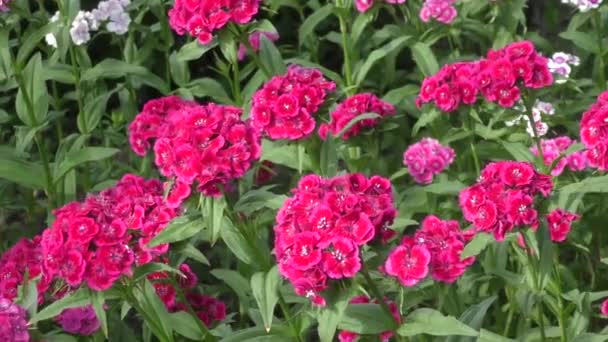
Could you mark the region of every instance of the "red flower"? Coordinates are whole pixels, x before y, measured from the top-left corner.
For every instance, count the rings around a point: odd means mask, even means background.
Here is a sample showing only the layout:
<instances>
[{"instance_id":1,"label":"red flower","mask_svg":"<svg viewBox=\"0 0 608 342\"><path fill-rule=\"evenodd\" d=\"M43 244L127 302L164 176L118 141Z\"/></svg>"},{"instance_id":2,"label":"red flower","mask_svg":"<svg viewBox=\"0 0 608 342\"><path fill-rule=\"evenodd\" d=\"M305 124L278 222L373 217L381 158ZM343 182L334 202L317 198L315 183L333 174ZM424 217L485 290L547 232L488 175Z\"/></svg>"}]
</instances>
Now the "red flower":
<instances>
[{"instance_id":1,"label":"red flower","mask_svg":"<svg viewBox=\"0 0 608 342\"><path fill-rule=\"evenodd\" d=\"M556 209L547 215L548 230L549 229L551 240L557 242L561 242L565 241L571 229L572 222L579 220L580 216L562 209Z\"/></svg>"},{"instance_id":2,"label":"red flower","mask_svg":"<svg viewBox=\"0 0 608 342\"><path fill-rule=\"evenodd\" d=\"M294 241L292 249L292 256L291 260L294 268L304 271L310 269L315 266L321 261L322 257L321 251L316 247L319 240L319 237L317 233L309 232L304 232L294 236Z\"/></svg>"},{"instance_id":3,"label":"red flower","mask_svg":"<svg viewBox=\"0 0 608 342\"><path fill-rule=\"evenodd\" d=\"M99 227L95 221L91 218L85 217L79 217L72 221L69 227L68 234L68 238L74 241L82 244L87 243L92 240L95 235L99 232Z\"/></svg>"},{"instance_id":4,"label":"red flower","mask_svg":"<svg viewBox=\"0 0 608 342\"><path fill-rule=\"evenodd\" d=\"M431 258L431 254L425 245L416 245L409 241L401 245L392 250L387 259L384 266L387 274L397 277L402 284L409 287L414 286L427 276L429 269L429 265Z\"/></svg>"},{"instance_id":5,"label":"red flower","mask_svg":"<svg viewBox=\"0 0 608 342\"><path fill-rule=\"evenodd\" d=\"M349 239L339 236L323 242L319 244L319 247L324 248L322 268L330 278L340 279L345 277L349 278L354 276L359 271L361 267L359 256L359 250L356 244Z\"/></svg>"}]
</instances>

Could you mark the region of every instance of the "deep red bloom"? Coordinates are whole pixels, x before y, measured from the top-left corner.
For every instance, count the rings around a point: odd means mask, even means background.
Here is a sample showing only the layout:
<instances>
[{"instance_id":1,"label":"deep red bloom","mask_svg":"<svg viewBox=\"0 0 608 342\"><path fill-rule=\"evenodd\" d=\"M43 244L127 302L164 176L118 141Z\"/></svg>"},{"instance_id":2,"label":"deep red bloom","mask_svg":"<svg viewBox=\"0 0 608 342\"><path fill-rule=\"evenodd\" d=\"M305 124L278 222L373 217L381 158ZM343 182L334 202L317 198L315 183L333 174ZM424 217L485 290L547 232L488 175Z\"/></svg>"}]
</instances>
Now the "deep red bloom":
<instances>
[{"instance_id":1,"label":"deep red bloom","mask_svg":"<svg viewBox=\"0 0 608 342\"><path fill-rule=\"evenodd\" d=\"M565 210L557 208L550 213L546 217L547 219L548 227L550 234L551 240L557 242L561 242L565 241L571 229L572 222L579 220L580 216L574 213L569 212Z\"/></svg>"},{"instance_id":2,"label":"deep red bloom","mask_svg":"<svg viewBox=\"0 0 608 342\"><path fill-rule=\"evenodd\" d=\"M411 287L417 284L426 277L429 271L429 266L431 259L431 254L425 245L420 245L416 244L411 240L407 240L399 246L392 250L387 259L384 266L386 273L395 277L405 286Z\"/></svg>"},{"instance_id":3,"label":"deep red bloom","mask_svg":"<svg viewBox=\"0 0 608 342\"><path fill-rule=\"evenodd\" d=\"M351 241L350 239L339 236L329 240L323 241L319 246L324 249L323 256L322 268L327 274L331 278L339 279L352 277L359 271L361 267L359 255L359 250L356 244Z\"/></svg>"}]
</instances>

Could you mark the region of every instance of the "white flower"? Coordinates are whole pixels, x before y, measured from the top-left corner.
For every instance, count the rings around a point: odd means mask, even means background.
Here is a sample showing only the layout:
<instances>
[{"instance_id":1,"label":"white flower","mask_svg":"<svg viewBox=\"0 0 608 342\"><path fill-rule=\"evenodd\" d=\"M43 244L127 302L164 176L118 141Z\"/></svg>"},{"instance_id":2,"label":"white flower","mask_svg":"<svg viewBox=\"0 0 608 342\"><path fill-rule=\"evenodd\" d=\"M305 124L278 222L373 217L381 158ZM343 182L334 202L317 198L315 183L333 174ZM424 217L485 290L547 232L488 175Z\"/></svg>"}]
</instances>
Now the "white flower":
<instances>
[{"instance_id":1,"label":"white flower","mask_svg":"<svg viewBox=\"0 0 608 342\"><path fill-rule=\"evenodd\" d=\"M70 29L70 35L75 45L82 45L86 43L91 39L90 32L91 28L87 19L89 12L80 11L75 18Z\"/></svg>"},{"instance_id":2,"label":"white flower","mask_svg":"<svg viewBox=\"0 0 608 342\"><path fill-rule=\"evenodd\" d=\"M131 19L127 13L123 12L117 16L113 16L111 20L107 23L106 27L108 31L113 32L120 35L124 34L128 31L128 27L131 21Z\"/></svg>"},{"instance_id":3,"label":"white flower","mask_svg":"<svg viewBox=\"0 0 608 342\"><path fill-rule=\"evenodd\" d=\"M53 47L56 48L58 47L56 38L54 34L52 33L47 33L45 36L45 40L47 44L48 45ZM49 20L50 24L58 21L61 14L57 11Z\"/></svg>"}]
</instances>

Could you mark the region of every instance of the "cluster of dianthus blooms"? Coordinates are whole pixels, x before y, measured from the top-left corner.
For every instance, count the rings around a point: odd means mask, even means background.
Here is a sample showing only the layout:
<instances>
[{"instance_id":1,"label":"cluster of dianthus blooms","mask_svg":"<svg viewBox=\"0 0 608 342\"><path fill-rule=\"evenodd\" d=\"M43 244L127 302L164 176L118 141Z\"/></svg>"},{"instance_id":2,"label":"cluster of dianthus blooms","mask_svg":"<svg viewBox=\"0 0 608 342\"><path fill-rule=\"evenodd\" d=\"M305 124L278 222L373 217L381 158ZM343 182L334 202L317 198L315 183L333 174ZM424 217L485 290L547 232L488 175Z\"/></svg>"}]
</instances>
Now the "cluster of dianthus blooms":
<instances>
[{"instance_id":1,"label":"cluster of dianthus blooms","mask_svg":"<svg viewBox=\"0 0 608 342\"><path fill-rule=\"evenodd\" d=\"M562 136L552 139L541 139L541 146L543 154L543 158L545 165L550 166L559 158L559 160L551 171L551 176L558 176L562 173L566 166L572 171L583 171L587 166L587 159L584 152L578 151L566 156L562 156L572 144L577 142L566 136ZM538 149L536 145L533 145L530 149L533 154L537 156L539 155Z\"/></svg>"},{"instance_id":2,"label":"cluster of dianthus blooms","mask_svg":"<svg viewBox=\"0 0 608 342\"><path fill-rule=\"evenodd\" d=\"M279 39L279 34L275 32L264 32L256 31L249 35L248 39L254 52L260 51L261 43L261 38L264 37L270 41L274 42ZM238 54L238 58L240 61L244 60L248 51L246 45L241 43L239 47Z\"/></svg>"},{"instance_id":3,"label":"cluster of dianthus blooms","mask_svg":"<svg viewBox=\"0 0 608 342\"><path fill-rule=\"evenodd\" d=\"M0 339L7 342L29 342L31 339L28 331L26 315L26 310L18 305L13 303L12 300L6 298L0 297Z\"/></svg>"},{"instance_id":4,"label":"cluster of dianthus blooms","mask_svg":"<svg viewBox=\"0 0 608 342\"><path fill-rule=\"evenodd\" d=\"M482 94L487 101L495 102L504 107L513 107L520 98L521 94L520 87L536 89L548 86L553 83L553 77L548 68L548 60L537 52L533 44L527 40L511 44L502 49L489 51L486 58L471 62L461 62L444 66L438 73L425 79L422 84L420 93L416 101L418 106L431 102L444 112L456 111L461 103L469 105L476 103L478 94Z\"/></svg>"},{"instance_id":5,"label":"cluster of dianthus blooms","mask_svg":"<svg viewBox=\"0 0 608 342\"><path fill-rule=\"evenodd\" d=\"M424 22L428 22L432 19L444 24L451 24L458 14L456 9L454 6L457 0L425 0L419 14L420 19Z\"/></svg>"},{"instance_id":6,"label":"cluster of dianthus blooms","mask_svg":"<svg viewBox=\"0 0 608 342\"><path fill-rule=\"evenodd\" d=\"M61 325L63 330L69 333L87 336L94 334L100 327L100 322L91 304L87 306L65 309L60 315L56 317L56 321Z\"/></svg>"},{"instance_id":7,"label":"cluster of dianthus blooms","mask_svg":"<svg viewBox=\"0 0 608 342\"><path fill-rule=\"evenodd\" d=\"M319 70L295 65L290 65L286 74L275 76L253 95L253 102L251 110L252 125L271 139L282 139L297 140L307 137L314 131L316 123L313 117L324 102L328 92L333 91L336 87L335 83L327 80Z\"/></svg>"},{"instance_id":8,"label":"cluster of dianthus blooms","mask_svg":"<svg viewBox=\"0 0 608 342\"><path fill-rule=\"evenodd\" d=\"M9 5L12 0L0 0L0 12L6 12L10 10Z\"/></svg>"},{"instance_id":9,"label":"cluster of dianthus blooms","mask_svg":"<svg viewBox=\"0 0 608 342\"><path fill-rule=\"evenodd\" d=\"M340 342L353 342L357 340L359 336L357 333L349 331L339 331L338 337ZM372 303L374 304L378 304L378 299L370 300L369 296L361 295L353 298L349 301L349 305L366 304ZM401 323L401 316L399 312L398 308L395 302L385 299L385 302L389 308L391 312L394 319L397 323ZM380 341L384 342L388 342L394 334L392 331L386 331L381 333L379 337Z\"/></svg>"},{"instance_id":10,"label":"cluster of dianthus blooms","mask_svg":"<svg viewBox=\"0 0 608 342\"><path fill-rule=\"evenodd\" d=\"M546 197L550 194L553 188L551 177L537 172L531 164L526 162L504 161L488 164L482 171L478 181L476 184L461 191L459 197L460 206L466 220L472 223L476 231L491 232L498 241L504 240L505 234L519 226L526 226L536 229L538 225L538 213L534 206L535 195L540 194Z\"/></svg>"},{"instance_id":11,"label":"cluster of dianthus blooms","mask_svg":"<svg viewBox=\"0 0 608 342\"><path fill-rule=\"evenodd\" d=\"M204 0L176 0L173 7L168 13L170 27L179 35L184 35L186 32L197 39L202 44L207 44L212 41L214 31L221 29L230 22L238 24L245 24L251 21L259 10L260 0L216 0L212 1Z\"/></svg>"},{"instance_id":12,"label":"cluster of dianthus blooms","mask_svg":"<svg viewBox=\"0 0 608 342\"><path fill-rule=\"evenodd\" d=\"M531 137L535 137L534 128L535 127L537 136L543 136L547 134L549 127L547 123L543 121L543 115L547 115L551 116L555 114L555 107L550 103L537 100L532 108L532 116L534 123L534 127L533 126L529 118L526 114L526 108L520 103L515 106L514 109L524 113L511 120L504 121L507 126L511 126L519 124L523 121L526 123L526 131Z\"/></svg>"},{"instance_id":13,"label":"cluster of dianthus blooms","mask_svg":"<svg viewBox=\"0 0 608 342\"><path fill-rule=\"evenodd\" d=\"M423 138L418 142L408 147L403 156L403 163L407 167L410 174L418 184L429 184L433 182L433 177L446 169L455 159L455 153L453 149L448 146L443 146L436 139L428 138Z\"/></svg>"},{"instance_id":14,"label":"cluster of dianthus blooms","mask_svg":"<svg viewBox=\"0 0 608 342\"><path fill-rule=\"evenodd\" d=\"M328 179L311 174L301 179L292 197L287 199L277 215L275 229L275 253L280 273L292 283L297 294L308 297L316 304L324 306L324 299L318 294L327 288L328 279L342 279L354 277L361 268L360 247L376 237L384 241L394 236L394 232L388 228L396 216L390 181L378 176L368 178L360 174L349 174Z\"/></svg>"},{"instance_id":15,"label":"cluster of dianthus blooms","mask_svg":"<svg viewBox=\"0 0 608 342\"><path fill-rule=\"evenodd\" d=\"M177 206L190 194L191 183L198 182L198 191L210 196L221 195L221 186L225 186L231 181L242 177L250 168L253 162L259 159L261 153L260 136L248 121L241 120L242 109L236 107L213 104L202 105L173 96L149 101L129 126L129 139L132 149L139 155L145 155L150 145L150 141L155 139L154 146L155 162L161 174L167 177L176 177L173 187L167 199L168 205Z\"/></svg>"},{"instance_id":16,"label":"cluster of dianthus blooms","mask_svg":"<svg viewBox=\"0 0 608 342\"><path fill-rule=\"evenodd\" d=\"M582 12L586 12L592 9L594 9L598 8L601 4L603 0L561 0L562 3L571 5L575 6Z\"/></svg>"},{"instance_id":17,"label":"cluster of dianthus blooms","mask_svg":"<svg viewBox=\"0 0 608 342\"><path fill-rule=\"evenodd\" d=\"M571 66L577 66L580 64L580 60L577 56L562 52L557 52L548 60L548 65L550 72L556 75L555 83L562 84L566 82L569 77L572 70Z\"/></svg>"},{"instance_id":18,"label":"cluster of dianthus blooms","mask_svg":"<svg viewBox=\"0 0 608 342\"><path fill-rule=\"evenodd\" d=\"M375 1L378 1L376 0L355 0L355 6L358 11L362 13L366 12L368 10L373 6ZM384 0L384 2L392 4L401 4L406 2L406 0Z\"/></svg>"},{"instance_id":19,"label":"cluster of dianthus blooms","mask_svg":"<svg viewBox=\"0 0 608 342\"><path fill-rule=\"evenodd\" d=\"M0 297L11 300L17 297L18 287L27 280L32 280L40 276L40 278L37 283L37 288L39 295L39 301L42 302L44 292L49 288L50 280L43 267L43 253L40 245L41 239L39 235L30 240L23 238L3 254L0 260Z\"/></svg>"},{"instance_id":20,"label":"cluster of dianthus blooms","mask_svg":"<svg viewBox=\"0 0 608 342\"><path fill-rule=\"evenodd\" d=\"M383 268L384 272L395 277L405 286L414 286L428 275L429 270L433 279L447 283L452 283L458 279L475 260L472 256L461 261L461 254L465 246L474 236L474 231L463 232L457 221L452 220L446 221L431 215L424 219L419 230L412 236L405 236L400 245L390 252Z\"/></svg>"},{"instance_id":21,"label":"cluster of dianthus blooms","mask_svg":"<svg viewBox=\"0 0 608 342\"><path fill-rule=\"evenodd\" d=\"M83 45L91 39L90 32L98 30L103 23L108 31L121 35L127 33L131 19L127 11L130 0L104 0L99 3L96 9L89 11L80 11L74 19L71 26L70 33L73 42L77 45Z\"/></svg>"},{"instance_id":22,"label":"cluster of dianthus blooms","mask_svg":"<svg viewBox=\"0 0 608 342\"><path fill-rule=\"evenodd\" d=\"M195 312L198 318L208 327L217 322L224 320L226 316L226 305L218 299L195 292L198 281L198 277L192 271L188 264L180 264L179 269L182 274L177 282L186 299L191 307ZM170 275L166 272L156 272L147 276L152 282L157 294L164 304L169 312L188 311L186 303L180 302L177 296L177 290L169 280Z\"/></svg>"},{"instance_id":23,"label":"cluster of dianthus blooms","mask_svg":"<svg viewBox=\"0 0 608 342\"><path fill-rule=\"evenodd\" d=\"M361 114L368 113L376 113L382 117L394 115L395 111L395 107L391 104L382 100L370 93L361 93L350 97L338 105L336 109L331 114L331 120L329 124L324 123L320 125L319 134L322 139L326 139L329 132L334 136L337 136L351 121ZM352 136L358 135L363 129L376 126L379 122L379 118L361 120L356 123L340 137L345 140Z\"/></svg>"},{"instance_id":24,"label":"cluster of dianthus blooms","mask_svg":"<svg viewBox=\"0 0 608 342\"><path fill-rule=\"evenodd\" d=\"M586 154L589 165L604 171L608 170L608 90L599 95L597 102L592 105L583 115L580 125L580 135L583 143L587 149Z\"/></svg>"},{"instance_id":25,"label":"cluster of dianthus blooms","mask_svg":"<svg viewBox=\"0 0 608 342\"><path fill-rule=\"evenodd\" d=\"M555 242L564 242L571 229L572 222L579 220L580 216L578 214L567 211L563 209L558 208L549 213L546 217L551 240Z\"/></svg>"},{"instance_id":26,"label":"cluster of dianthus blooms","mask_svg":"<svg viewBox=\"0 0 608 342\"><path fill-rule=\"evenodd\" d=\"M52 226L43 231L41 245L45 269L51 279L56 278L62 279L69 285L74 287L86 282L91 289L101 291L108 289L123 275L131 276L133 265L142 265L167 252L169 245L164 244L151 248L146 245L165 228L169 221L179 214L177 210L166 205L163 198L163 187L159 180L146 180L137 176L127 174L113 187L96 194L89 195L83 202L72 202L53 212L56 218Z\"/></svg>"}]
</instances>

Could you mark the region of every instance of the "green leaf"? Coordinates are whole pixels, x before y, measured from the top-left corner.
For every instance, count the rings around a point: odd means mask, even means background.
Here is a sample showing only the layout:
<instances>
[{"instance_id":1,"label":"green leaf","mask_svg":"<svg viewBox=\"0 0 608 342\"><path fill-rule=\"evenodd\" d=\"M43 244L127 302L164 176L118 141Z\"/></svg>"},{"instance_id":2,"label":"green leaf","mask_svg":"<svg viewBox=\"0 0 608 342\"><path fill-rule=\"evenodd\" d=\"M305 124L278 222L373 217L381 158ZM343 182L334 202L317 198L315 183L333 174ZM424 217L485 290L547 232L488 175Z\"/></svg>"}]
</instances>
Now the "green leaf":
<instances>
[{"instance_id":1,"label":"green leaf","mask_svg":"<svg viewBox=\"0 0 608 342\"><path fill-rule=\"evenodd\" d=\"M349 304L344 312L341 320L338 325L339 329L351 331L360 334L371 334L375 335L385 331L393 330L395 326L393 317L389 317L379 304Z\"/></svg>"},{"instance_id":2,"label":"green leaf","mask_svg":"<svg viewBox=\"0 0 608 342\"><path fill-rule=\"evenodd\" d=\"M150 263L137 267L134 272L132 277L134 282L137 282L145 278L147 275L158 272L168 272L176 274L180 276L184 276L179 270L167 264L161 263Z\"/></svg>"},{"instance_id":3,"label":"green leaf","mask_svg":"<svg viewBox=\"0 0 608 342\"><path fill-rule=\"evenodd\" d=\"M181 241L185 240L197 234L206 228L205 222L201 217L184 216L180 216L175 218L157 235L148 243L148 246L153 247L163 244Z\"/></svg>"},{"instance_id":4,"label":"green leaf","mask_svg":"<svg viewBox=\"0 0 608 342\"><path fill-rule=\"evenodd\" d=\"M409 84L395 89L390 90L382 99L386 101L395 105L399 104L399 103L407 98L407 97L417 95L420 90L419 86Z\"/></svg>"},{"instance_id":5,"label":"green leaf","mask_svg":"<svg viewBox=\"0 0 608 342\"><path fill-rule=\"evenodd\" d=\"M217 81L211 78L201 78L194 80L187 85L187 89L191 91L194 96L201 98L209 97L219 102L226 103L232 103L232 101L227 93L221 84Z\"/></svg>"},{"instance_id":6,"label":"green leaf","mask_svg":"<svg viewBox=\"0 0 608 342\"><path fill-rule=\"evenodd\" d=\"M266 273L260 272L254 274L251 279L251 288L262 317L266 331L270 331L271 329L274 312L274 309L278 301L278 287L280 279L277 267L276 266Z\"/></svg>"},{"instance_id":7,"label":"green leaf","mask_svg":"<svg viewBox=\"0 0 608 342\"><path fill-rule=\"evenodd\" d=\"M177 246L173 246L172 249L177 253L183 256L191 259L205 265L210 265L210 262L202 252L190 243L184 243L183 245Z\"/></svg>"},{"instance_id":8,"label":"green leaf","mask_svg":"<svg viewBox=\"0 0 608 342\"><path fill-rule=\"evenodd\" d=\"M48 306L38 312L38 313L31 317L29 323L34 324L40 321L56 317L64 310L66 309L78 307L85 306L91 303L89 293L89 288L83 287L74 292L68 294L62 298L52 303Z\"/></svg>"},{"instance_id":9,"label":"green leaf","mask_svg":"<svg viewBox=\"0 0 608 342\"><path fill-rule=\"evenodd\" d=\"M493 239L492 235L485 233L481 232L476 234L474 238L466 245L464 249L461 253L461 260L465 259L472 256L476 256L480 254L494 239Z\"/></svg>"},{"instance_id":10,"label":"green leaf","mask_svg":"<svg viewBox=\"0 0 608 342\"><path fill-rule=\"evenodd\" d=\"M115 148L99 147L86 147L79 150L68 152L63 160L62 160L54 174L54 182L58 181L68 172L72 169L82 164L87 162L103 160L112 156L119 152L119 150Z\"/></svg>"},{"instance_id":11,"label":"green leaf","mask_svg":"<svg viewBox=\"0 0 608 342\"><path fill-rule=\"evenodd\" d=\"M130 64L124 61L110 58L108 58L99 63L92 68L87 70L82 74L81 81L96 81L100 79L116 79L123 78L127 76L132 76L143 83L158 90L164 94L169 93L169 87L162 79L142 66Z\"/></svg>"},{"instance_id":12,"label":"green leaf","mask_svg":"<svg viewBox=\"0 0 608 342\"><path fill-rule=\"evenodd\" d=\"M284 74L286 71L286 67L280 52L279 51L272 41L271 41L264 35L260 35L260 58L268 67L270 72L274 75Z\"/></svg>"},{"instance_id":13,"label":"green leaf","mask_svg":"<svg viewBox=\"0 0 608 342\"><path fill-rule=\"evenodd\" d=\"M248 191L240 197L234 206L234 211L249 215L264 208L268 208L274 210L279 210L288 196L276 194L268 190L274 186L266 186L261 188Z\"/></svg>"},{"instance_id":14,"label":"green leaf","mask_svg":"<svg viewBox=\"0 0 608 342\"><path fill-rule=\"evenodd\" d=\"M439 182L428 185L423 187L424 191L435 194L458 194L462 189L466 187L464 184L458 181L452 181L444 180Z\"/></svg>"},{"instance_id":15,"label":"green leaf","mask_svg":"<svg viewBox=\"0 0 608 342\"><path fill-rule=\"evenodd\" d=\"M241 330L235 332L224 338L219 341L221 342L271 342L292 341L294 336L290 336L288 329L286 327L282 326L275 325L271 332L267 332L263 327L254 327Z\"/></svg>"},{"instance_id":16,"label":"green leaf","mask_svg":"<svg viewBox=\"0 0 608 342\"><path fill-rule=\"evenodd\" d=\"M574 342L604 342L608 340L608 335L606 334L583 333L583 334L577 336L571 341Z\"/></svg>"},{"instance_id":17,"label":"green leaf","mask_svg":"<svg viewBox=\"0 0 608 342\"><path fill-rule=\"evenodd\" d=\"M459 320L460 321L475 329L479 329L482 327L484 319L486 315L488 310L491 306L496 300L498 296L491 296L480 303L475 305L470 306L460 317ZM451 336L444 342L462 342L475 341L475 338L465 337L459 337Z\"/></svg>"},{"instance_id":18,"label":"green leaf","mask_svg":"<svg viewBox=\"0 0 608 342\"><path fill-rule=\"evenodd\" d=\"M433 108L432 110L426 111L423 112L414 125L412 129L412 135L416 135L419 131L420 129L425 127L436 119L440 117L440 113L437 109Z\"/></svg>"},{"instance_id":19,"label":"green leaf","mask_svg":"<svg viewBox=\"0 0 608 342\"><path fill-rule=\"evenodd\" d=\"M578 194L597 193L601 193L608 192L608 175L603 175L605 176L588 177L583 180L582 181L566 185L560 189L560 193L568 194L580 193Z\"/></svg>"},{"instance_id":20,"label":"green leaf","mask_svg":"<svg viewBox=\"0 0 608 342\"><path fill-rule=\"evenodd\" d=\"M115 90L105 92L85 103L83 111L79 115L77 122L79 130L84 134L87 134L91 132L97 127L103 116L106 112L107 103L110 98L118 89L113 89Z\"/></svg>"},{"instance_id":21,"label":"green leaf","mask_svg":"<svg viewBox=\"0 0 608 342\"><path fill-rule=\"evenodd\" d=\"M534 161L534 156L526 146L521 143L517 142L511 142L501 141L501 143L506 150L518 161L527 161L531 162Z\"/></svg>"},{"instance_id":22,"label":"green leaf","mask_svg":"<svg viewBox=\"0 0 608 342\"><path fill-rule=\"evenodd\" d=\"M66 334L56 334L52 335L45 335L43 340L46 342L78 342L78 340L76 337Z\"/></svg>"},{"instance_id":23,"label":"green leaf","mask_svg":"<svg viewBox=\"0 0 608 342\"><path fill-rule=\"evenodd\" d=\"M210 43L205 45L201 44L196 40L193 41L182 46L178 52L176 56L179 61L188 62L186 61L196 60L202 57L204 54L218 45L218 41L213 41Z\"/></svg>"},{"instance_id":24,"label":"green leaf","mask_svg":"<svg viewBox=\"0 0 608 342\"><path fill-rule=\"evenodd\" d=\"M350 121L348 123L335 137L336 138L342 138L343 135L347 132L356 124L364 120L375 119L382 118L382 116L376 113L371 112L369 113L364 113L357 116Z\"/></svg>"},{"instance_id":25,"label":"green leaf","mask_svg":"<svg viewBox=\"0 0 608 342\"><path fill-rule=\"evenodd\" d=\"M170 313L169 316L170 323L175 332L189 339L197 341L204 341L205 332L201 331L200 327L196 320L199 319L192 316L192 315L187 312L183 311L179 311L174 313Z\"/></svg>"},{"instance_id":26,"label":"green leaf","mask_svg":"<svg viewBox=\"0 0 608 342\"><path fill-rule=\"evenodd\" d=\"M24 64L27 59L32 52L40 42L44 38L46 34L50 32L57 26L56 23L50 23L50 22L43 26L42 26L35 30L25 35L25 39L21 40L19 46L19 50L16 57L16 61L20 64Z\"/></svg>"},{"instance_id":27,"label":"green leaf","mask_svg":"<svg viewBox=\"0 0 608 342\"><path fill-rule=\"evenodd\" d=\"M590 34L585 32L575 31L567 31L559 34L560 37L564 39L569 40L573 43L578 47L588 52L595 53L599 53L599 47L595 38Z\"/></svg>"},{"instance_id":28,"label":"green leaf","mask_svg":"<svg viewBox=\"0 0 608 342\"><path fill-rule=\"evenodd\" d=\"M275 164L283 165L291 168L297 170L299 166L298 153L297 146L284 144L267 140L262 140L262 154L260 160L265 161L263 160L269 161ZM311 165L310 158L306 153L302 161L302 166L304 171L311 170Z\"/></svg>"},{"instance_id":29,"label":"green leaf","mask_svg":"<svg viewBox=\"0 0 608 342\"><path fill-rule=\"evenodd\" d=\"M483 329L481 329L479 335L478 339L477 337L477 342L513 342L516 341L499 335L487 330Z\"/></svg>"},{"instance_id":30,"label":"green leaf","mask_svg":"<svg viewBox=\"0 0 608 342\"><path fill-rule=\"evenodd\" d=\"M227 205L224 196L216 198L212 197L204 197L202 205L202 211L203 215L207 221L211 223L211 243L214 244L220 236L220 232L223 226L224 220L224 211Z\"/></svg>"},{"instance_id":31,"label":"green leaf","mask_svg":"<svg viewBox=\"0 0 608 342\"><path fill-rule=\"evenodd\" d=\"M136 291L134 292L136 299L139 303L138 310L143 310L140 314L146 318L145 322L153 333L155 335L162 341L173 342L173 330L171 325L169 324L171 320L165 306L157 294L156 291L148 279L144 279L143 291Z\"/></svg>"},{"instance_id":32,"label":"green leaf","mask_svg":"<svg viewBox=\"0 0 608 342\"><path fill-rule=\"evenodd\" d=\"M224 225L223 229L220 231L220 235L223 241L234 255L243 262L247 264L252 264L254 252L250 250L249 243L246 239L238 230L232 223L232 222L225 217Z\"/></svg>"},{"instance_id":33,"label":"green leaf","mask_svg":"<svg viewBox=\"0 0 608 342\"><path fill-rule=\"evenodd\" d=\"M44 189L46 185L44 177L41 177L44 173L42 165L36 162L29 162L16 156L6 155L3 152L0 156L0 179L5 179L16 184L33 189Z\"/></svg>"},{"instance_id":34,"label":"green leaf","mask_svg":"<svg viewBox=\"0 0 608 342\"><path fill-rule=\"evenodd\" d=\"M306 39L313 36L315 28L324 20L330 15L331 15L334 8L334 4L328 4L316 10L311 14L306 17L306 18L301 24L298 32L299 44L303 45Z\"/></svg>"},{"instance_id":35,"label":"green leaf","mask_svg":"<svg viewBox=\"0 0 608 342\"><path fill-rule=\"evenodd\" d=\"M17 114L21 120L28 126L33 127L37 126L43 123L46 119L48 111L49 99L47 87L43 76L45 72L42 65L42 61L40 53L36 53L30 60L22 72L23 83L20 87L15 100L15 106Z\"/></svg>"},{"instance_id":36,"label":"green leaf","mask_svg":"<svg viewBox=\"0 0 608 342\"><path fill-rule=\"evenodd\" d=\"M439 66L435 56L429 45L421 42L417 42L411 47L413 58L417 65L421 71L425 76L430 76L438 72Z\"/></svg>"},{"instance_id":37,"label":"green leaf","mask_svg":"<svg viewBox=\"0 0 608 342\"><path fill-rule=\"evenodd\" d=\"M215 277L221 280L236 293L238 297L241 304L247 306L249 301L250 301L251 287L247 279L246 279L239 273L235 271L226 269L213 269L210 273Z\"/></svg>"},{"instance_id":38,"label":"green leaf","mask_svg":"<svg viewBox=\"0 0 608 342\"><path fill-rule=\"evenodd\" d=\"M326 139L323 143L321 147L320 156L320 170L322 175L326 177L332 177L336 175L338 167L338 160L337 147L334 138L329 134Z\"/></svg>"},{"instance_id":39,"label":"green leaf","mask_svg":"<svg viewBox=\"0 0 608 342\"><path fill-rule=\"evenodd\" d=\"M478 337L478 332L455 318L451 316L445 316L438 311L426 308L422 308L416 310L407 317L404 324L397 331L399 335L408 337L422 334L426 334L434 336L445 336L456 335Z\"/></svg>"},{"instance_id":40,"label":"green leaf","mask_svg":"<svg viewBox=\"0 0 608 342\"><path fill-rule=\"evenodd\" d=\"M100 323L103 333L106 338L108 337L108 329L107 318L106 313L104 307L105 300L104 293L97 291L89 290L89 294L92 305L98 319Z\"/></svg>"},{"instance_id":41,"label":"green leaf","mask_svg":"<svg viewBox=\"0 0 608 342\"><path fill-rule=\"evenodd\" d=\"M30 317L36 314L38 307L38 294L37 285L39 278L34 279L25 279L28 281L18 286L18 296L15 301L18 304L22 307L27 310Z\"/></svg>"},{"instance_id":42,"label":"green leaf","mask_svg":"<svg viewBox=\"0 0 608 342\"><path fill-rule=\"evenodd\" d=\"M348 305L348 298L342 298L335 303L322 309L318 316L318 331L319 337L321 342L329 342L333 341L335 333L337 329L338 325L342 319L345 310Z\"/></svg>"},{"instance_id":43,"label":"green leaf","mask_svg":"<svg viewBox=\"0 0 608 342\"><path fill-rule=\"evenodd\" d=\"M412 38L409 36L403 36L392 40L385 45L371 52L365 61L360 68L356 70L355 75L355 80L356 84L360 84L366 79L367 75L373 66L380 60L389 54L399 49L404 46L407 41Z\"/></svg>"},{"instance_id":44,"label":"green leaf","mask_svg":"<svg viewBox=\"0 0 608 342\"><path fill-rule=\"evenodd\" d=\"M184 86L188 83L190 78L190 74L187 63L177 58L177 55L174 51L170 56L169 60L171 75L176 84L180 86Z\"/></svg>"}]
</instances>

